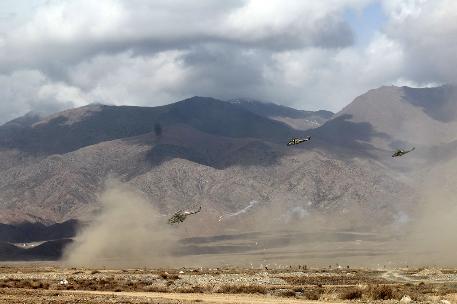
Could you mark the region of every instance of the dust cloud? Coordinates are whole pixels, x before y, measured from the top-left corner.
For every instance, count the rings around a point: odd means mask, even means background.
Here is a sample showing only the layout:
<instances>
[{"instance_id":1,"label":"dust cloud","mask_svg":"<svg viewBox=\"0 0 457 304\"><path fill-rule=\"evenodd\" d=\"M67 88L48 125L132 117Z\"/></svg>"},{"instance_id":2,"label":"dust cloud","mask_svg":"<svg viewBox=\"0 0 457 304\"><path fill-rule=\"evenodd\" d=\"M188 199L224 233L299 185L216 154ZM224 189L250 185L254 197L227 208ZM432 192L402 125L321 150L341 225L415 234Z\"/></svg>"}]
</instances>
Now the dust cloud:
<instances>
[{"instance_id":1,"label":"dust cloud","mask_svg":"<svg viewBox=\"0 0 457 304\"><path fill-rule=\"evenodd\" d=\"M410 258L415 262L419 264L432 264L444 266L456 266L457 264L457 226L457 159L446 161L427 171L423 179L419 184L418 191L420 198L417 215L410 228L407 245L410 252Z\"/></svg>"},{"instance_id":2,"label":"dust cloud","mask_svg":"<svg viewBox=\"0 0 457 304\"><path fill-rule=\"evenodd\" d=\"M68 264L78 266L100 266L133 267L167 265L170 261L170 253L173 249L176 241L175 235L166 223L166 218L160 215L146 199L136 190L129 186L110 179L106 184L104 192L99 196L100 212L91 223L79 232L73 244L66 248L64 255L64 261Z\"/></svg>"},{"instance_id":3,"label":"dust cloud","mask_svg":"<svg viewBox=\"0 0 457 304\"><path fill-rule=\"evenodd\" d=\"M369 215L348 205L346 213L324 215L314 212L301 202L290 202L286 204L266 204L250 202L237 211L223 217L205 211L174 229L167 224L167 217L161 216L139 192L131 187L111 180L106 186L99 199L101 210L98 216L87 227L80 231L74 243L66 250L65 260L69 265L132 267L153 266L162 267L191 264L195 265L228 263L234 265L250 263L256 265L272 262L285 263L342 263L375 267L379 265L457 266L457 233L457 190L456 186L457 159L415 171L415 190L417 198L416 205L399 218L407 217L408 221L398 220L402 224L394 223L395 229L390 229L388 223L384 226L375 225L378 210Z\"/></svg>"}]
</instances>

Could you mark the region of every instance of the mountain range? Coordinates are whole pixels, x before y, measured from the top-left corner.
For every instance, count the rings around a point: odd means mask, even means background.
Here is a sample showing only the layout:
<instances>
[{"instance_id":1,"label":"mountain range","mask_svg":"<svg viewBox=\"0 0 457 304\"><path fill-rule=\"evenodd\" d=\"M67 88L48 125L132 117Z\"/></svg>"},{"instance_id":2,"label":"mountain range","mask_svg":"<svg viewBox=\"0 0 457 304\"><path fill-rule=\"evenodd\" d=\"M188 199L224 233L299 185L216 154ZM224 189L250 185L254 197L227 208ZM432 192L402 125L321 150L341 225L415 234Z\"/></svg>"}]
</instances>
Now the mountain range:
<instances>
[{"instance_id":1,"label":"mountain range","mask_svg":"<svg viewBox=\"0 0 457 304\"><path fill-rule=\"evenodd\" d=\"M139 190L163 216L179 210L202 205L204 212L196 218L191 230L206 235L224 229L259 225L261 215L268 211L272 225L305 221L322 213L351 218L351 227L370 227L398 221L402 214L412 214L415 206L414 172L422 172L437 165L431 155L440 155L439 162L454 160L457 140L457 87L448 85L436 88L382 87L361 95L338 113L323 111L304 111L261 101L238 99L226 101L205 97L194 97L168 105L156 107L114 106L95 104L68 110L45 117L31 113L0 126L0 222L7 224L29 222L49 225L75 219L90 220L100 207L96 200L107 178L113 176ZM392 150L413 147L418 151L400 159L391 158ZM286 147L289 138L309 136L312 141L293 147Z\"/></svg>"}]
</instances>

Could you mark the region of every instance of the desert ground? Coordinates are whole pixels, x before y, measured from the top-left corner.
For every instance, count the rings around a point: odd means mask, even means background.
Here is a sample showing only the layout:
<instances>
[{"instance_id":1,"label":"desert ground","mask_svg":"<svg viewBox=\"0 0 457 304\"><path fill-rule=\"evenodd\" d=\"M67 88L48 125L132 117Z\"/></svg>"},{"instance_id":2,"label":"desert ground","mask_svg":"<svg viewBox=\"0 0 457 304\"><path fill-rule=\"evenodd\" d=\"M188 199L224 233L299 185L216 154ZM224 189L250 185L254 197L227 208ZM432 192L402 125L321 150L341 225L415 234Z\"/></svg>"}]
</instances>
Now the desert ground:
<instances>
[{"instance_id":1,"label":"desert ground","mask_svg":"<svg viewBox=\"0 0 457 304\"><path fill-rule=\"evenodd\" d=\"M417 268L375 269L353 269L346 266L318 268L310 268L305 265L294 265L277 267L249 268L232 267L216 268L142 269L109 269L105 268L93 269L34 263L36 264L3 264L0 268L0 303L31 303L35 304L48 303L219 303L402 303L457 303L457 269Z\"/></svg>"}]
</instances>

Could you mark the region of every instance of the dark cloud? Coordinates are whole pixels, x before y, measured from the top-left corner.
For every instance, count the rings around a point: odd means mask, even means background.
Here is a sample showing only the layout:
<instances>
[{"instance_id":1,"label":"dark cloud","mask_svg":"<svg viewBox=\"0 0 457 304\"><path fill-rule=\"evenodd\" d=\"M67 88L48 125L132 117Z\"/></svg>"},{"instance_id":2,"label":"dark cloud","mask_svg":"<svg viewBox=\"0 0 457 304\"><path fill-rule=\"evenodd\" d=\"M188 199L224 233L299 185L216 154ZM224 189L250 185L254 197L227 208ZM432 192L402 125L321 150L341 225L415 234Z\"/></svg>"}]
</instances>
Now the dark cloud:
<instances>
[{"instance_id":1,"label":"dark cloud","mask_svg":"<svg viewBox=\"0 0 457 304\"><path fill-rule=\"evenodd\" d=\"M253 91L257 86L261 86L264 82L263 71L265 65L271 64L271 60L268 52L257 49L246 50L238 46L223 44L211 44L198 46L193 48L183 56L184 64L191 69L191 80L188 87L183 89L190 95L194 95L199 92L204 95L227 99L233 97L235 93L245 96L258 93Z\"/></svg>"},{"instance_id":2,"label":"dark cloud","mask_svg":"<svg viewBox=\"0 0 457 304\"><path fill-rule=\"evenodd\" d=\"M348 23L341 18L341 16L331 16L331 15L326 18L319 20L315 25L317 30L313 39L313 44L325 48L335 48L346 47L351 46L354 42L354 36L352 31Z\"/></svg>"}]
</instances>

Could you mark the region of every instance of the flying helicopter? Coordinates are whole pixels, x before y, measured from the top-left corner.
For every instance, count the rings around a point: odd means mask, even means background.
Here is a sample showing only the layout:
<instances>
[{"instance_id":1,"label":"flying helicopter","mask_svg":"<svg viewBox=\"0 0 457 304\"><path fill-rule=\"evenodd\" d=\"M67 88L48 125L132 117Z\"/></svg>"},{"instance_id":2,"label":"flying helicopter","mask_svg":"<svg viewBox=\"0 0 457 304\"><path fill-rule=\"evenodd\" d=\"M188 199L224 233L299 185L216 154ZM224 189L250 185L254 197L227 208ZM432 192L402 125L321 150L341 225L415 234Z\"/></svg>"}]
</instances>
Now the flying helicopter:
<instances>
[{"instance_id":1,"label":"flying helicopter","mask_svg":"<svg viewBox=\"0 0 457 304\"><path fill-rule=\"evenodd\" d=\"M184 222L189 215L191 215L199 213L201 211L202 207L201 206L195 211L184 211L180 210L173 214L173 215L170 219L169 217L168 223L172 225L174 224L178 224Z\"/></svg>"},{"instance_id":2,"label":"flying helicopter","mask_svg":"<svg viewBox=\"0 0 457 304\"><path fill-rule=\"evenodd\" d=\"M287 145L288 146L296 145L300 144L304 142L310 141L311 137L312 136L308 136L308 137L302 139L300 138L294 138L290 140L289 141Z\"/></svg>"},{"instance_id":3,"label":"flying helicopter","mask_svg":"<svg viewBox=\"0 0 457 304\"><path fill-rule=\"evenodd\" d=\"M415 147L411 148L413 149L408 150L404 150L400 149L396 150L392 156L393 157L397 157L402 156L406 154L415 150Z\"/></svg>"}]
</instances>

